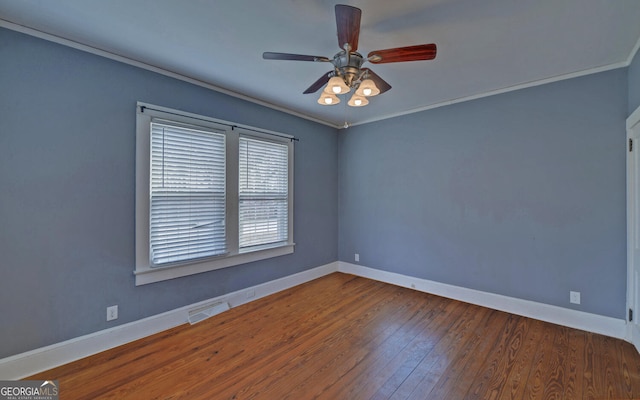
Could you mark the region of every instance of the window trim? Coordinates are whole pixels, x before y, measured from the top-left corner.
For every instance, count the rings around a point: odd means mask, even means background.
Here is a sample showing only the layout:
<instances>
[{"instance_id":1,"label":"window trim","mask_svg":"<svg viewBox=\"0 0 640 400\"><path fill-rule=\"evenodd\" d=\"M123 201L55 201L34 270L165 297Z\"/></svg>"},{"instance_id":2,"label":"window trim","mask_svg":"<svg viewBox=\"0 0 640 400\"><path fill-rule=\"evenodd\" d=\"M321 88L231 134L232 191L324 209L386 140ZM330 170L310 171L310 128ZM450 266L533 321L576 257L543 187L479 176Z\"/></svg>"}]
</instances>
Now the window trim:
<instances>
[{"instance_id":1,"label":"window trim","mask_svg":"<svg viewBox=\"0 0 640 400\"><path fill-rule=\"evenodd\" d=\"M208 117L144 103L138 101L136 111L136 240L135 286L137 286L219 269L293 253L295 244L293 240L293 176L294 154L293 137L277 132L272 132ZM228 250L227 254L199 261L162 266L151 266L149 254L150 160L150 125L152 119L164 120L206 129L224 130L226 137L226 170L227 238ZM238 234L238 210L239 206L238 191L238 144L240 135L289 145L288 146L288 238L286 243L262 247L249 251L239 251Z\"/></svg>"}]
</instances>

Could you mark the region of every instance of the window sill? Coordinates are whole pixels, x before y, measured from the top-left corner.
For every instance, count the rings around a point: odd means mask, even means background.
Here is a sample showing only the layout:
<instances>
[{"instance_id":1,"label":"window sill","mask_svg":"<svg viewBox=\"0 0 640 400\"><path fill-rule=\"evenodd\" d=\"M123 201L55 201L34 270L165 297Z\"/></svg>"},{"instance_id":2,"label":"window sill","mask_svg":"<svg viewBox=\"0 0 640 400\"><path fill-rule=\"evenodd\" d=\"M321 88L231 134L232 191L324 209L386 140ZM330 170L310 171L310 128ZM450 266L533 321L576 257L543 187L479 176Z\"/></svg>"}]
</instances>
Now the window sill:
<instances>
[{"instance_id":1,"label":"window sill","mask_svg":"<svg viewBox=\"0 0 640 400\"><path fill-rule=\"evenodd\" d=\"M135 282L136 286L148 284L190 275L201 273L238 265L294 253L294 243L281 246L247 252L221 258L213 259L197 263L175 266L150 268L149 266L137 266L135 272Z\"/></svg>"}]
</instances>

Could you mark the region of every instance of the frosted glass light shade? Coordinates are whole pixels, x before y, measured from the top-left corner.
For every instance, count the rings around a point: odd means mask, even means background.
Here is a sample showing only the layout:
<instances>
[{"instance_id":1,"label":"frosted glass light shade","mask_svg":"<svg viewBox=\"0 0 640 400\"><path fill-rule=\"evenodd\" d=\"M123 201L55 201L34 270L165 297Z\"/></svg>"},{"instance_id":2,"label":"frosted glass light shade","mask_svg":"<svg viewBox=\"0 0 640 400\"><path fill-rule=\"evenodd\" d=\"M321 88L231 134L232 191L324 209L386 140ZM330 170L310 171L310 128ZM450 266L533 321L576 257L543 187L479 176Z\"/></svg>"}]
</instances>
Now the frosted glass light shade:
<instances>
[{"instance_id":1,"label":"frosted glass light shade","mask_svg":"<svg viewBox=\"0 0 640 400\"><path fill-rule=\"evenodd\" d=\"M340 103L340 99L335 95L330 93L323 92L317 102L322 105L334 105Z\"/></svg>"},{"instance_id":2,"label":"frosted glass light shade","mask_svg":"<svg viewBox=\"0 0 640 400\"><path fill-rule=\"evenodd\" d=\"M357 95L358 94L354 94L351 98L348 103L349 106L356 107L366 106L369 102L366 97Z\"/></svg>"},{"instance_id":3,"label":"frosted glass light shade","mask_svg":"<svg viewBox=\"0 0 640 400\"><path fill-rule=\"evenodd\" d=\"M330 93L335 95L349 93L350 89L344 82L342 78L334 76L328 82L324 90L326 93Z\"/></svg>"},{"instance_id":4,"label":"frosted glass light shade","mask_svg":"<svg viewBox=\"0 0 640 400\"><path fill-rule=\"evenodd\" d=\"M369 97L379 95L380 91L375 84L373 80L369 79L364 79L360 84L356 92L357 95L362 96Z\"/></svg>"}]
</instances>

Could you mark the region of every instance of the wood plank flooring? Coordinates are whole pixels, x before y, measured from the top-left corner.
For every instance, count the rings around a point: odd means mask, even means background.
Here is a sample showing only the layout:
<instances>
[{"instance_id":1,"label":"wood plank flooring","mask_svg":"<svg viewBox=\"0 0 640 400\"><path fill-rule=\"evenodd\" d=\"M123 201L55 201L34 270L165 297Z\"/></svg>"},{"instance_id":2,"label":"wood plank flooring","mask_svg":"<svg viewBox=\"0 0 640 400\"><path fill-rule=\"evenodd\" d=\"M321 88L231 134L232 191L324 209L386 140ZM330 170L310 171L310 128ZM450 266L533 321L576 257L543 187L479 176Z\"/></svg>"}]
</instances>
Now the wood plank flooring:
<instances>
[{"instance_id":1,"label":"wood plank flooring","mask_svg":"<svg viewBox=\"0 0 640 400\"><path fill-rule=\"evenodd\" d=\"M640 356L631 345L623 341L497 311L345 274L336 273L236 308L192 326L184 325L37 375L31 379L58 379L62 399L435 399L640 399Z\"/></svg>"}]
</instances>

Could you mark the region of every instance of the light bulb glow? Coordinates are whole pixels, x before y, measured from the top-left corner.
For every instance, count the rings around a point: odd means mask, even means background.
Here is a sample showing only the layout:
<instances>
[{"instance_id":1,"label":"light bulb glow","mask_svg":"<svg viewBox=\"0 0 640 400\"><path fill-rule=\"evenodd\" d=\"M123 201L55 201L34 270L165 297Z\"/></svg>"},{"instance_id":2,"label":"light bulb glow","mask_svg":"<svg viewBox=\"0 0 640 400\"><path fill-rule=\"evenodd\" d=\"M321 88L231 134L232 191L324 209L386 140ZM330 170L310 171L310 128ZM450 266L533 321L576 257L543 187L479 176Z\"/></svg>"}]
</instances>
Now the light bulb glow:
<instances>
[{"instance_id":1,"label":"light bulb glow","mask_svg":"<svg viewBox=\"0 0 640 400\"><path fill-rule=\"evenodd\" d=\"M318 100L317 99L318 104L320 104L326 106L331 106L340 103L340 99L335 95L329 92L323 92Z\"/></svg>"},{"instance_id":2,"label":"light bulb glow","mask_svg":"<svg viewBox=\"0 0 640 400\"><path fill-rule=\"evenodd\" d=\"M367 98L366 97L362 97L356 94L354 94L348 102L348 105L353 107L357 107L366 106L369 102Z\"/></svg>"},{"instance_id":3,"label":"light bulb glow","mask_svg":"<svg viewBox=\"0 0 640 400\"><path fill-rule=\"evenodd\" d=\"M360 84L357 90L356 89L356 94L360 96L364 96L366 97L379 95L380 91L375 84L373 80L369 79L364 79Z\"/></svg>"},{"instance_id":4,"label":"light bulb glow","mask_svg":"<svg viewBox=\"0 0 640 400\"><path fill-rule=\"evenodd\" d=\"M327 85L324 90L327 93L335 95L348 93L351 89L347 86L342 78L338 76L334 76L329 80Z\"/></svg>"}]
</instances>

